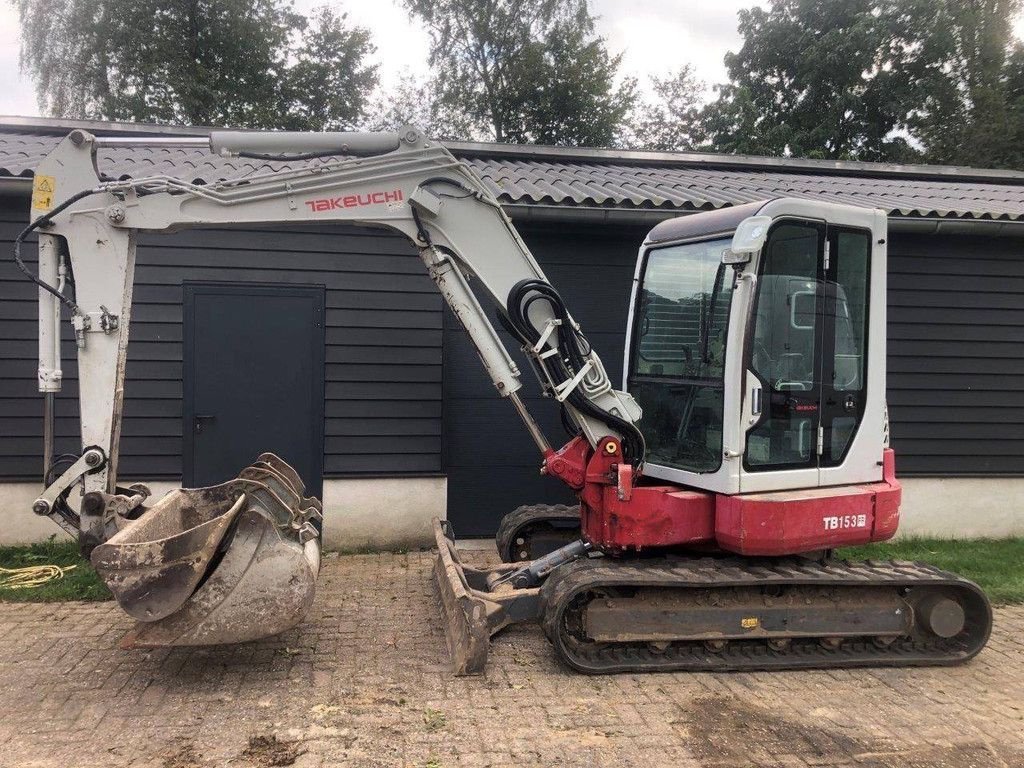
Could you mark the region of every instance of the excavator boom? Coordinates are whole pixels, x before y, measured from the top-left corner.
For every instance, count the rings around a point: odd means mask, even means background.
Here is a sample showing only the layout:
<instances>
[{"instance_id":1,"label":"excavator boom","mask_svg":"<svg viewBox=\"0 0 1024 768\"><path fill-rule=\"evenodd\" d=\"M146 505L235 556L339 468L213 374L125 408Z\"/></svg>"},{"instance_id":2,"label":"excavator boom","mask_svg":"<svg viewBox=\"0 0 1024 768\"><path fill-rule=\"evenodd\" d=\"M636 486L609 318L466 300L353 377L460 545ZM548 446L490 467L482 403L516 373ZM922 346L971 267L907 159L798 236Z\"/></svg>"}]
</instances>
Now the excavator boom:
<instances>
[{"instance_id":1,"label":"excavator boom","mask_svg":"<svg viewBox=\"0 0 1024 768\"><path fill-rule=\"evenodd\" d=\"M275 584L298 572L303 588L293 599L266 600L292 616L291 604L308 605L318 564L319 510L287 476L295 473L281 461L258 477L261 461L224 486L175 492L147 509L147 493L118 487L116 480L137 233L229 224L329 222L381 226L400 232L415 244L434 283L465 328L498 394L512 402L544 458L556 454L520 399L521 373L499 338L470 283L498 307L500 320L520 339L544 390L559 403L587 446L614 440L638 467L643 458L643 439L634 424L641 414L630 396L614 390L604 367L490 191L464 164L410 126L397 133L338 133L334 134L215 132L207 139L164 139L163 144L208 146L211 152L272 160L322 160L318 165L199 185L164 175L112 182L101 181L96 166L96 149L137 140L100 138L75 130L37 168L32 206L33 222L18 241L34 230L39 233L40 271L40 294L40 388L52 394L60 381L56 324L61 302L69 308L78 346L82 456L46 488L33 507L77 537L127 612L142 621L172 624L173 632L136 632L142 643L159 636L165 644L231 642L248 635L239 629L245 609L230 621L207 619L194 609L206 595L226 590L214 575L243 570L250 581ZM283 553L277 560L291 565L261 574L248 564L270 560L269 551ZM75 276L75 300L65 295L52 276L69 272ZM70 490L80 484L84 495L76 513L67 502ZM238 566L236 553L253 540L261 542ZM288 622L263 622L251 625L277 631ZM246 538L247 526L263 527Z\"/></svg>"}]
</instances>

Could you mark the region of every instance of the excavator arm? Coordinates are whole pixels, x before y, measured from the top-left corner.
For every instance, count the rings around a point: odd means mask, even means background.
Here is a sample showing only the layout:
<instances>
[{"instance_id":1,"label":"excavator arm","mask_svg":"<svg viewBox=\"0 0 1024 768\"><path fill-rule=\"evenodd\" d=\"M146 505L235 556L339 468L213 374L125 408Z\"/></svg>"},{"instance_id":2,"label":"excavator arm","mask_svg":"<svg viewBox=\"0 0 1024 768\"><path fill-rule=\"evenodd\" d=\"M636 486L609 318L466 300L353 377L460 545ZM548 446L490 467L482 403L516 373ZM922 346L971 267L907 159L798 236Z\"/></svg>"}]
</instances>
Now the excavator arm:
<instances>
[{"instance_id":1,"label":"excavator arm","mask_svg":"<svg viewBox=\"0 0 1024 768\"><path fill-rule=\"evenodd\" d=\"M492 194L466 165L410 126L397 133L257 133L218 131L205 138L161 139L159 144L174 147L201 145L218 154L270 160L321 160L318 164L293 170L271 171L209 184L196 184L163 175L104 183L97 172L96 153L99 147L143 143L140 139L102 138L75 130L37 168L32 212L40 240L40 275L51 275L69 267L75 282L75 301L41 284L40 386L54 389L54 311L60 301L69 306L78 346L82 458L44 491L33 508L73 531L76 521L59 498L81 478L86 498L76 525L86 549L106 540L114 531L112 508L123 512L139 502L133 493L117 493L116 476L137 232L170 232L184 228L248 224L345 223L385 227L403 234L414 244L443 297L465 328L499 395L510 399L555 475L565 468L518 396L522 375L478 300L477 292L497 305L499 319L520 341L546 393L559 402L582 437L571 449L577 471L570 483L579 487L582 456L609 439L618 444L631 467L643 461L643 439L634 425L641 412L629 395L614 390L605 368Z\"/></svg>"},{"instance_id":2,"label":"excavator arm","mask_svg":"<svg viewBox=\"0 0 1024 768\"><path fill-rule=\"evenodd\" d=\"M117 473L137 233L254 224L346 223L389 228L411 240L443 297L465 329L499 395L511 401L543 456L542 471L562 479L583 497L588 487L595 499L608 490L627 500L644 455L644 439L635 425L641 411L629 395L615 390L601 361L488 188L467 166L408 126L397 133L257 133L218 131L205 138L165 138L157 142L168 149L201 146L216 154L286 162L318 160L313 164L202 185L163 175L104 182L95 163L99 147L154 143L134 138L104 138L75 130L36 168L31 223L16 241L15 260L40 289L40 390L47 394L46 425L52 425L53 395L62 381L58 327L62 303L70 314L77 346L82 452L68 467L53 461L52 428L45 428L45 489L32 507L36 514L48 516L77 538L127 613L142 621L131 642L137 645L211 644L247 640L295 625L311 603L320 554L321 509L318 500L305 498L301 478L278 457L265 453L234 480L216 487L175 491L148 507L145 486L119 487ZM474 572L460 567L451 540L436 522L442 593L454 635L476 633L469 656L454 648L460 671L482 668L487 638L513 616L537 611L537 583L555 563L549 560L496 572L496 581L527 588L505 602L457 596ZM544 391L563 408L563 421L578 434L555 451L520 399L521 373L479 300L496 304L497 318L521 345ZM19 250L33 231L39 236L39 275L26 267ZM576 557L591 546L581 540L561 557ZM67 499L78 486L83 494L77 512ZM64 289L73 278L74 298Z\"/></svg>"}]
</instances>

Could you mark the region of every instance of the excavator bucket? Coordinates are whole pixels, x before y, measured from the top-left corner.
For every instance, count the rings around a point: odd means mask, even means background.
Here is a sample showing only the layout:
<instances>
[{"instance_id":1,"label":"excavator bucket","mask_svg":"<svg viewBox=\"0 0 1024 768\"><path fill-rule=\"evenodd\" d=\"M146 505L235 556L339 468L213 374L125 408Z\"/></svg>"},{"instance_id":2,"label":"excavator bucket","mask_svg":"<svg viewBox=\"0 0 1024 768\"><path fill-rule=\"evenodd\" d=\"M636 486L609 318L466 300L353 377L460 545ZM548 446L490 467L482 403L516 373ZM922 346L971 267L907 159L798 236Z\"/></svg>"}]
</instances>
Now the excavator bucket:
<instances>
[{"instance_id":1,"label":"excavator bucket","mask_svg":"<svg viewBox=\"0 0 1024 768\"><path fill-rule=\"evenodd\" d=\"M319 567L322 508L318 500L304 497L304 486L292 467L272 454L264 454L235 479L213 487L174 490L93 550L91 561L124 611L140 622L122 643L128 647L150 647L212 645L244 642L276 634L299 624L312 604Z\"/></svg>"},{"instance_id":2,"label":"excavator bucket","mask_svg":"<svg viewBox=\"0 0 1024 768\"><path fill-rule=\"evenodd\" d=\"M518 568L520 564L504 564L488 570L481 570L462 563L449 522L434 518L432 524L438 553L434 567L433 575L441 610L453 672L457 675L471 675L484 673L489 653L490 638L512 623L538 620L539 588L522 589L502 588L493 591L487 582Z\"/></svg>"}]
</instances>

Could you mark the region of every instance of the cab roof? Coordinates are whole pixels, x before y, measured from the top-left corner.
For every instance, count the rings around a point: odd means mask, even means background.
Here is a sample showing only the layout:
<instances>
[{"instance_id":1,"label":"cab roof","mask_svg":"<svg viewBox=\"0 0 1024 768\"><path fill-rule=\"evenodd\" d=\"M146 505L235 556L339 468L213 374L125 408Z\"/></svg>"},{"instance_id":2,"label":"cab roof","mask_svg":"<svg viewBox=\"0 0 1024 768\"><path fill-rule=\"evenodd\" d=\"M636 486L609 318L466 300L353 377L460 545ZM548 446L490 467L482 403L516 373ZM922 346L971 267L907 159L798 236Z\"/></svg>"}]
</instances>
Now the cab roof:
<instances>
[{"instance_id":1,"label":"cab roof","mask_svg":"<svg viewBox=\"0 0 1024 768\"><path fill-rule=\"evenodd\" d=\"M651 230L646 239L647 244L655 244L670 241L690 239L720 233L724 234L733 232L744 218L756 215L769 201L764 200L736 206L732 206L697 214L680 216L660 223Z\"/></svg>"}]
</instances>

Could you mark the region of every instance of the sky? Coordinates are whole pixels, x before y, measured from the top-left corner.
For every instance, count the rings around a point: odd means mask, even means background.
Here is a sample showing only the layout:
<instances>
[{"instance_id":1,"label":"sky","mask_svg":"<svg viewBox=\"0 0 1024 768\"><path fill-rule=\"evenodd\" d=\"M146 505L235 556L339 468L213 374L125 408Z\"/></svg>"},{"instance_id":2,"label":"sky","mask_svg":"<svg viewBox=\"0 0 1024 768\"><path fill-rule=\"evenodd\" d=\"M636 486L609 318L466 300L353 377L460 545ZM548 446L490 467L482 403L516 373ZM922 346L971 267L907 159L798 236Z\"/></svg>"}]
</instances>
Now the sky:
<instances>
[{"instance_id":1,"label":"sky","mask_svg":"<svg viewBox=\"0 0 1024 768\"><path fill-rule=\"evenodd\" d=\"M725 80L724 56L727 51L737 48L740 40L736 30L737 12L740 8L768 4L762 0L591 0L592 11L598 18L598 31L606 40L610 51L623 54L622 73L636 75L645 86L649 75L665 75L688 62L694 65L699 78L711 84ZM411 23L397 0L375 0L360 2L353 0L336 0L325 3L349 14L349 21L372 30L377 50L375 58L384 88L393 83L406 71L420 76L426 72L428 37L421 25ZM16 12L11 3L0 0L0 72L6 72L6 84L0 91L0 115L39 116L31 80L19 73L19 26ZM295 0L298 10L307 13L315 7L325 4L324 0Z\"/></svg>"}]
</instances>

